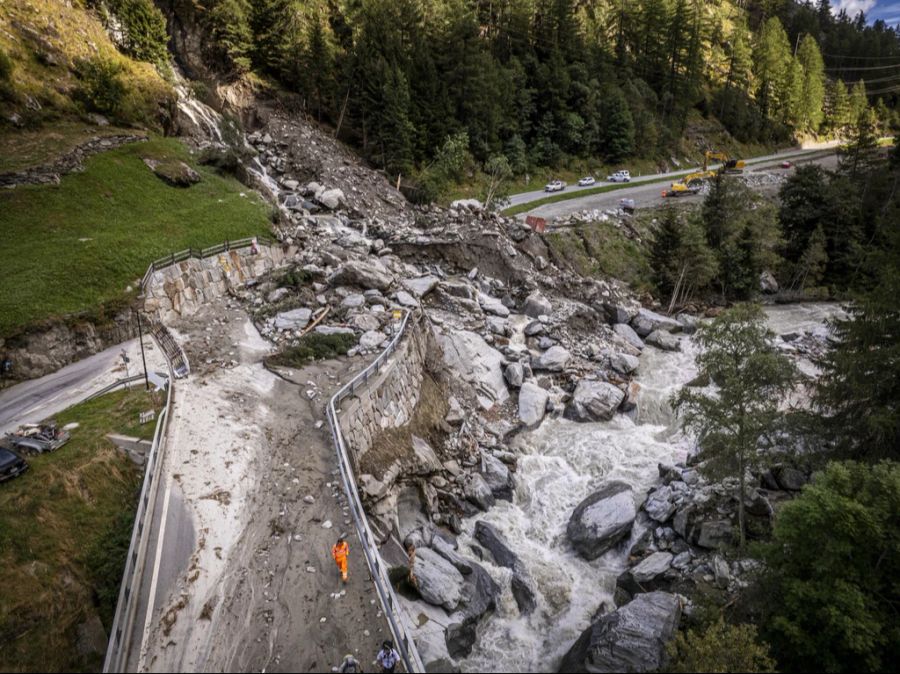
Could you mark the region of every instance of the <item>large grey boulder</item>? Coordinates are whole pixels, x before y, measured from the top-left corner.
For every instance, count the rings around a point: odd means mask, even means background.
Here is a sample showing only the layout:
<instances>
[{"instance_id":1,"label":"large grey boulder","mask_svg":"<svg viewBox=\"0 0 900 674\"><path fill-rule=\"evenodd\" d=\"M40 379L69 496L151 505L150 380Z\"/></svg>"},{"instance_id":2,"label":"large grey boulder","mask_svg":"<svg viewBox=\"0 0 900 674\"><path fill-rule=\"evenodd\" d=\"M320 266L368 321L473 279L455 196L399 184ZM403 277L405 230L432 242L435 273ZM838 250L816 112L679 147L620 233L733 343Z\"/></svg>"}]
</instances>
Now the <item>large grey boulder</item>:
<instances>
[{"instance_id":1,"label":"large grey boulder","mask_svg":"<svg viewBox=\"0 0 900 674\"><path fill-rule=\"evenodd\" d=\"M501 300L495 297L479 292L478 295L478 300L479 304L484 311L501 317L508 317L510 314L510 310L503 304Z\"/></svg>"},{"instance_id":2,"label":"large grey boulder","mask_svg":"<svg viewBox=\"0 0 900 674\"><path fill-rule=\"evenodd\" d=\"M631 325L640 337L645 337L655 330L676 331L681 329L680 323L674 319L657 313L641 307L636 316L631 321Z\"/></svg>"},{"instance_id":3,"label":"large grey boulder","mask_svg":"<svg viewBox=\"0 0 900 674\"><path fill-rule=\"evenodd\" d=\"M661 592L652 592L639 595L631 602L599 618L581 635L562 660L559 672L648 672L658 670L666 665L666 646L677 630L681 615L681 604L677 595Z\"/></svg>"},{"instance_id":4,"label":"large grey boulder","mask_svg":"<svg viewBox=\"0 0 900 674\"><path fill-rule=\"evenodd\" d=\"M417 473L424 474L442 472L443 466L435 452L428 442L416 435L412 435L412 450L414 466Z\"/></svg>"},{"instance_id":5,"label":"large grey boulder","mask_svg":"<svg viewBox=\"0 0 900 674\"><path fill-rule=\"evenodd\" d=\"M387 338L386 334L377 330L372 330L364 333L359 339L359 347L364 350L374 349L379 347Z\"/></svg>"},{"instance_id":6,"label":"large grey boulder","mask_svg":"<svg viewBox=\"0 0 900 674\"><path fill-rule=\"evenodd\" d=\"M731 522L724 520L702 521L696 529L696 537L695 544L701 547L709 549L718 549L731 543L733 539L733 528Z\"/></svg>"},{"instance_id":7,"label":"large grey boulder","mask_svg":"<svg viewBox=\"0 0 900 674\"><path fill-rule=\"evenodd\" d=\"M534 370L562 371L570 361L571 355L564 347L556 345L549 348L544 352L538 356L533 358L531 365Z\"/></svg>"},{"instance_id":8,"label":"large grey boulder","mask_svg":"<svg viewBox=\"0 0 900 674\"><path fill-rule=\"evenodd\" d=\"M534 318L544 315L550 315L552 311L552 306L549 300L539 291L533 291L526 299L523 308L523 313Z\"/></svg>"},{"instance_id":9,"label":"large grey boulder","mask_svg":"<svg viewBox=\"0 0 900 674\"><path fill-rule=\"evenodd\" d=\"M646 343L666 351L680 351L680 343L679 339L670 333L659 330L655 330L646 337Z\"/></svg>"},{"instance_id":10,"label":"large grey boulder","mask_svg":"<svg viewBox=\"0 0 900 674\"><path fill-rule=\"evenodd\" d=\"M505 402L509 396L503 374L504 357L501 353L487 344L482 337L472 331L456 330L448 334L440 334L439 339L447 366L468 382L474 385L479 402L483 408L490 409L495 404Z\"/></svg>"},{"instance_id":11,"label":"large grey boulder","mask_svg":"<svg viewBox=\"0 0 900 674\"><path fill-rule=\"evenodd\" d=\"M625 398L625 393L613 384L606 382L587 380L581 380L577 385L570 403L566 410L566 417L581 422L603 421L611 419Z\"/></svg>"},{"instance_id":12,"label":"large grey boulder","mask_svg":"<svg viewBox=\"0 0 900 674\"><path fill-rule=\"evenodd\" d=\"M430 547L436 552L452 564L464 576L471 574L473 570L473 562L461 556L456 550L453 545L437 534L432 539Z\"/></svg>"},{"instance_id":13,"label":"large grey boulder","mask_svg":"<svg viewBox=\"0 0 900 674\"><path fill-rule=\"evenodd\" d=\"M345 200L345 196L342 190L336 188L325 190L315 198L321 205L330 210L334 210L340 207Z\"/></svg>"},{"instance_id":14,"label":"large grey boulder","mask_svg":"<svg viewBox=\"0 0 900 674\"><path fill-rule=\"evenodd\" d=\"M411 279L406 279L401 282L406 289L416 297L423 297L433 290L439 282L437 276L427 275Z\"/></svg>"},{"instance_id":15,"label":"large grey boulder","mask_svg":"<svg viewBox=\"0 0 900 674\"><path fill-rule=\"evenodd\" d=\"M620 337L627 343L635 347L636 349L641 350L645 347L643 341L630 325L623 323L618 323L613 326L613 332Z\"/></svg>"},{"instance_id":16,"label":"large grey boulder","mask_svg":"<svg viewBox=\"0 0 900 674\"><path fill-rule=\"evenodd\" d=\"M333 285L353 285L368 289L372 288L385 291L392 285L394 278L388 269L376 258L369 261L354 260L346 262L337 272L331 276L330 281Z\"/></svg>"},{"instance_id":17,"label":"large grey boulder","mask_svg":"<svg viewBox=\"0 0 900 674\"><path fill-rule=\"evenodd\" d=\"M617 588L621 588L631 596L646 592L669 589L670 581L666 574L672 567L674 556L671 552L658 551L648 556L634 567L622 573L617 580Z\"/></svg>"},{"instance_id":18,"label":"large grey boulder","mask_svg":"<svg viewBox=\"0 0 900 674\"><path fill-rule=\"evenodd\" d=\"M303 329L309 322L312 315L312 310L307 308L299 308L293 310L277 314L275 320L275 328L283 330Z\"/></svg>"},{"instance_id":19,"label":"large grey boulder","mask_svg":"<svg viewBox=\"0 0 900 674\"><path fill-rule=\"evenodd\" d=\"M409 308L415 308L419 306L419 302L409 293L404 290L401 290L396 293L396 299L398 303L402 306Z\"/></svg>"},{"instance_id":20,"label":"large grey boulder","mask_svg":"<svg viewBox=\"0 0 900 674\"><path fill-rule=\"evenodd\" d=\"M464 581L462 574L447 560L436 552L428 548L417 548L412 567L413 583L423 600L432 605L441 606L449 611L455 610L460 603Z\"/></svg>"},{"instance_id":21,"label":"large grey boulder","mask_svg":"<svg viewBox=\"0 0 900 674\"><path fill-rule=\"evenodd\" d=\"M519 394L518 405L518 415L520 420L527 426L533 426L541 422L545 414L547 402L549 398L549 393L545 390L534 383L530 381L522 384Z\"/></svg>"},{"instance_id":22,"label":"large grey boulder","mask_svg":"<svg viewBox=\"0 0 900 674\"><path fill-rule=\"evenodd\" d=\"M536 606L535 592L533 587L533 583L521 559L513 552L505 538L491 525L482 521L478 521L475 528L475 537L491 554L497 564L512 571L511 588L513 595L521 614L526 615L532 612Z\"/></svg>"},{"instance_id":23,"label":"large grey boulder","mask_svg":"<svg viewBox=\"0 0 900 674\"><path fill-rule=\"evenodd\" d=\"M611 549L630 532L636 516L634 497L631 487L623 482L613 481L585 499L575 508L567 526L567 535L577 552L583 557L589 560L595 559Z\"/></svg>"},{"instance_id":24,"label":"large grey boulder","mask_svg":"<svg viewBox=\"0 0 900 674\"><path fill-rule=\"evenodd\" d=\"M476 563L471 562L472 572L465 577L460 609L451 615L445 635L446 644L450 655L457 659L468 656L475 642L477 626L480 620L495 610L502 590L484 568Z\"/></svg>"}]
</instances>

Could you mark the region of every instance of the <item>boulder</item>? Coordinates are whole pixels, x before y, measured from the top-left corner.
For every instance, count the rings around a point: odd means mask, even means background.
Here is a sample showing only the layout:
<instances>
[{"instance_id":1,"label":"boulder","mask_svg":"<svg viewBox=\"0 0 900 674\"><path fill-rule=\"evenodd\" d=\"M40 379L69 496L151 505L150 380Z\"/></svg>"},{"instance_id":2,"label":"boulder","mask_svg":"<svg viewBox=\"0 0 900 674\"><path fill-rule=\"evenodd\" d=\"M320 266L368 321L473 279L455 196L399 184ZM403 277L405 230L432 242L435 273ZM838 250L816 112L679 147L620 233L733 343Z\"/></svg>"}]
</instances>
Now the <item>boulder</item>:
<instances>
[{"instance_id":1,"label":"boulder","mask_svg":"<svg viewBox=\"0 0 900 674\"><path fill-rule=\"evenodd\" d=\"M610 356L610 366L616 371L624 375L630 375L638 369L640 362L638 357L622 353L617 353Z\"/></svg>"},{"instance_id":2,"label":"boulder","mask_svg":"<svg viewBox=\"0 0 900 674\"><path fill-rule=\"evenodd\" d=\"M523 306L523 314L536 318L542 315L550 315L552 311L552 306L549 300L539 291L534 291L527 297Z\"/></svg>"},{"instance_id":3,"label":"boulder","mask_svg":"<svg viewBox=\"0 0 900 674\"><path fill-rule=\"evenodd\" d=\"M275 320L274 324L277 329L286 330L296 330L303 329L310 321L312 314L312 310L307 308L300 308L277 314Z\"/></svg>"},{"instance_id":4,"label":"boulder","mask_svg":"<svg viewBox=\"0 0 900 674\"><path fill-rule=\"evenodd\" d=\"M410 294L403 290L401 290L396 293L396 299L398 303L402 306L410 308L415 308L419 306L419 302Z\"/></svg>"},{"instance_id":5,"label":"boulder","mask_svg":"<svg viewBox=\"0 0 900 674\"><path fill-rule=\"evenodd\" d=\"M677 320L657 313L644 308L641 308L631 322L631 325L640 337L645 337L651 333L658 330L670 331L677 331L681 329L681 326Z\"/></svg>"},{"instance_id":6,"label":"boulder","mask_svg":"<svg viewBox=\"0 0 900 674\"><path fill-rule=\"evenodd\" d=\"M587 380L580 380L577 385L570 403L566 410L566 417L581 422L606 421L612 418L625 398L625 393L613 384L606 382Z\"/></svg>"},{"instance_id":7,"label":"boulder","mask_svg":"<svg viewBox=\"0 0 900 674\"><path fill-rule=\"evenodd\" d=\"M694 334L699 326L699 319L696 317L685 313L681 313L676 318L682 327L682 331L686 334Z\"/></svg>"},{"instance_id":8,"label":"boulder","mask_svg":"<svg viewBox=\"0 0 900 674\"><path fill-rule=\"evenodd\" d=\"M538 356L533 358L531 365L534 370L543 370L559 372L563 370L571 359L571 354L564 348L557 345L549 348L543 353Z\"/></svg>"},{"instance_id":9,"label":"boulder","mask_svg":"<svg viewBox=\"0 0 900 674\"><path fill-rule=\"evenodd\" d=\"M341 307L352 308L358 308L364 306L366 303L366 299L364 295L359 293L352 293L343 299L341 303Z\"/></svg>"},{"instance_id":10,"label":"boulder","mask_svg":"<svg viewBox=\"0 0 900 674\"><path fill-rule=\"evenodd\" d=\"M670 333L659 330L655 330L646 337L646 343L666 351L680 351L680 343L679 339Z\"/></svg>"},{"instance_id":11,"label":"boulder","mask_svg":"<svg viewBox=\"0 0 900 674\"><path fill-rule=\"evenodd\" d=\"M321 205L330 210L334 210L340 207L345 200L345 196L342 190L336 188L323 191L315 198Z\"/></svg>"},{"instance_id":12,"label":"boulder","mask_svg":"<svg viewBox=\"0 0 900 674\"><path fill-rule=\"evenodd\" d=\"M618 335L627 342L639 350L644 349L644 342L631 326L624 323L618 323L613 326L613 332Z\"/></svg>"},{"instance_id":13,"label":"boulder","mask_svg":"<svg viewBox=\"0 0 900 674\"><path fill-rule=\"evenodd\" d=\"M455 330L448 334L440 334L439 340L443 353L445 363L463 379L473 385L480 404L484 409L490 409L496 404L505 402L509 396L503 374L504 359L501 353L487 344L482 337L473 332L464 330Z\"/></svg>"},{"instance_id":14,"label":"boulder","mask_svg":"<svg viewBox=\"0 0 900 674\"><path fill-rule=\"evenodd\" d=\"M486 452L481 452L481 472L484 479L494 497L500 499L511 500L514 483L512 475L506 465L499 459L491 454Z\"/></svg>"},{"instance_id":15,"label":"boulder","mask_svg":"<svg viewBox=\"0 0 900 674\"><path fill-rule=\"evenodd\" d=\"M535 336L540 335L545 332L545 325L538 320L533 320L527 324L523 330L525 335L531 337Z\"/></svg>"},{"instance_id":16,"label":"boulder","mask_svg":"<svg viewBox=\"0 0 900 674\"><path fill-rule=\"evenodd\" d=\"M443 466L432 447L424 439L412 434L412 450L415 469L418 474L424 474L442 472Z\"/></svg>"},{"instance_id":17,"label":"boulder","mask_svg":"<svg viewBox=\"0 0 900 674\"><path fill-rule=\"evenodd\" d=\"M779 488L788 491L800 491L807 482L807 478L805 474L797 469L781 465L775 465L771 470L773 476Z\"/></svg>"},{"instance_id":18,"label":"boulder","mask_svg":"<svg viewBox=\"0 0 900 674\"><path fill-rule=\"evenodd\" d=\"M155 175L168 184L175 187L189 187L201 181L201 175L185 163L179 160L168 160L162 161L150 158L144 158L143 161Z\"/></svg>"},{"instance_id":19,"label":"boulder","mask_svg":"<svg viewBox=\"0 0 900 674\"><path fill-rule=\"evenodd\" d=\"M673 502L673 491L671 487L667 486L662 486L652 493L648 498L643 507L649 517L653 520L660 523L665 523L675 512L676 506Z\"/></svg>"},{"instance_id":20,"label":"boulder","mask_svg":"<svg viewBox=\"0 0 900 674\"><path fill-rule=\"evenodd\" d=\"M439 535L435 535L432 540L430 547L436 552L448 561L464 576L471 574L473 570L472 562L458 554L453 545L444 539Z\"/></svg>"},{"instance_id":21,"label":"boulder","mask_svg":"<svg viewBox=\"0 0 900 674\"><path fill-rule=\"evenodd\" d=\"M770 271L766 270L760 274L759 283L759 288L761 292L769 294L777 293L779 289L779 285L773 274Z\"/></svg>"},{"instance_id":22,"label":"boulder","mask_svg":"<svg viewBox=\"0 0 900 674\"><path fill-rule=\"evenodd\" d=\"M533 426L539 424L542 420L545 414L547 402L549 398L549 393L545 390L534 383L530 381L522 384L519 394L518 407L519 420L527 426Z\"/></svg>"},{"instance_id":23,"label":"boulder","mask_svg":"<svg viewBox=\"0 0 900 674\"><path fill-rule=\"evenodd\" d=\"M509 325L507 319L496 316L488 316L486 319L486 326L491 333L502 336L506 336L509 332Z\"/></svg>"},{"instance_id":24,"label":"boulder","mask_svg":"<svg viewBox=\"0 0 900 674\"><path fill-rule=\"evenodd\" d=\"M603 306L609 321L612 324L624 324L629 323L636 313L636 311L624 305L606 302Z\"/></svg>"},{"instance_id":25,"label":"boulder","mask_svg":"<svg viewBox=\"0 0 900 674\"><path fill-rule=\"evenodd\" d=\"M575 508L567 526L567 535L577 552L586 559L591 560L595 559L609 550L625 537L631 530L636 514L633 493L629 485L623 482L613 481L585 499Z\"/></svg>"},{"instance_id":26,"label":"boulder","mask_svg":"<svg viewBox=\"0 0 900 674\"><path fill-rule=\"evenodd\" d=\"M406 289L416 297L420 298L431 292L437 286L439 279L435 276L428 275L411 279L404 279L401 283Z\"/></svg>"},{"instance_id":27,"label":"boulder","mask_svg":"<svg viewBox=\"0 0 900 674\"><path fill-rule=\"evenodd\" d=\"M445 634L446 645L451 656L458 659L469 655L476 639L477 625L482 618L495 610L502 590L484 568L476 563L471 562L472 572L465 577L460 609L452 615Z\"/></svg>"},{"instance_id":28,"label":"boulder","mask_svg":"<svg viewBox=\"0 0 900 674\"><path fill-rule=\"evenodd\" d=\"M349 320L350 325L361 331L366 332L378 330L380 326L380 322L377 317L367 312L354 314Z\"/></svg>"},{"instance_id":29,"label":"boulder","mask_svg":"<svg viewBox=\"0 0 900 674\"><path fill-rule=\"evenodd\" d=\"M484 311L504 318L510 316L510 310L504 305L500 299L494 297L481 292L478 292L478 300L479 304Z\"/></svg>"},{"instance_id":30,"label":"boulder","mask_svg":"<svg viewBox=\"0 0 900 674\"><path fill-rule=\"evenodd\" d=\"M290 288L280 287L271 291L267 296L267 302L272 303L276 303L278 302L290 293Z\"/></svg>"},{"instance_id":31,"label":"boulder","mask_svg":"<svg viewBox=\"0 0 900 674\"><path fill-rule=\"evenodd\" d=\"M504 378L509 386L513 388L518 388L523 385L524 377L524 366L519 361L508 365L504 372Z\"/></svg>"},{"instance_id":32,"label":"boulder","mask_svg":"<svg viewBox=\"0 0 900 674\"><path fill-rule=\"evenodd\" d=\"M696 540L694 541L697 546L709 549L717 549L730 544L733 538L733 528L731 522L724 520L714 520L712 521L702 521L696 529Z\"/></svg>"},{"instance_id":33,"label":"boulder","mask_svg":"<svg viewBox=\"0 0 900 674\"><path fill-rule=\"evenodd\" d=\"M507 541L496 529L486 522L478 521L475 528L475 539L489 551L497 564L512 571L511 588L513 595L521 614L526 615L532 612L536 606L535 592L529 574L520 559L511 549Z\"/></svg>"},{"instance_id":34,"label":"boulder","mask_svg":"<svg viewBox=\"0 0 900 674\"><path fill-rule=\"evenodd\" d=\"M359 339L359 347L364 350L374 349L379 347L387 338L385 334L376 330L365 332Z\"/></svg>"},{"instance_id":35,"label":"boulder","mask_svg":"<svg viewBox=\"0 0 900 674\"><path fill-rule=\"evenodd\" d=\"M315 329L315 333L326 335L344 334L351 335L355 334L352 328L341 326L318 325Z\"/></svg>"},{"instance_id":36,"label":"boulder","mask_svg":"<svg viewBox=\"0 0 900 674\"><path fill-rule=\"evenodd\" d=\"M620 587L632 596L646 592L650 592L662 589L668 589L669 580L663 576L671 568L674 557L670 552L659 551L651 554L634 567L622 573L617 580L617 587Z\"/></svg>"},{"instance_id":37,"label":"boulder","mask_svg":"<svg viewBox=\"0 0 900 674\"><path fill-rule=\"evenodd\" d=\"M374 259L370 261L360 261L356 260L347 262L329 279L334 286L342 284L359 286L365 289L373 288L383 291L388 289L394 281L392 274L380 261Z\"/></svg>"},{"instance_id":38,"label":"boulder","mask_svg":"<svg viewBox=\"0 0 900 674\"><path fill-rule=\"evenodd\" d=\"M455 610L460 603L464 581L462 574L448 561L434 550L425 547L416 549L412 569L412 583L424 601L432 605L441 606L449 611Z\"/></svg>"},{"instance_id":39,"label":"boulder","mask_svg":"<svg viewBox=\"0 0 900 674\"><path fill-rule=\"evenodd\" d=\"M482 202L473 198L461 199L455 200L450 204L450 208L459 210L462 209L471 210L477 212L481 211L483 208Z\"/></svg>"},{"instance_id":40,"label":"boulder","mask_svg":"<svg viewBox=\"0 0 900 674\"><path fill-rule=\"evenodd\" d=\"M491 489L482 475L477 473L469 476L464 485L464 494L466 499L485 512L492 507L496 502Z\"/></svg>"},{"instance_id":41,"label":"boulder","mask_svg":"<svg viewBox=\"0 0 900 674\"><path fill-rule=\"evenodd\" d=\"M660 670L666 663L666 646L676 633L681 615L681 603L677 595L661 592L652 592L639 595L633 600L614 611L598 618L579 638L564 657L560 666L559 672L648 672Z\"/></svg>"}]
</instances>

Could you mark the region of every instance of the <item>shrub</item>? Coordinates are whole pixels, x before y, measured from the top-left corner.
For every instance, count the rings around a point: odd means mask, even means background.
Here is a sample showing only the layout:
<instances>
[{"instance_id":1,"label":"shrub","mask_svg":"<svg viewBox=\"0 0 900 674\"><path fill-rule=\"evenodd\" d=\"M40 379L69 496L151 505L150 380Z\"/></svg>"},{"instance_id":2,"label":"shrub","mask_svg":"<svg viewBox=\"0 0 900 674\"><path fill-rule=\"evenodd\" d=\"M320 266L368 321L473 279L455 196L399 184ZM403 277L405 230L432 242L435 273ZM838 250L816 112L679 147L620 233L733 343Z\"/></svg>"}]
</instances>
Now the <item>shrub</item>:
<instances>
[{"instance_id":1,"label":"shrub","mask_svg":"<svg viewBox=\"0 0 900 674\"><path fill-rule=\"evenodd\" d=\"M110 59L98 58L81 60L76 67L76 72L80 80L80 84L76 93L77 97L88 110L103 114L114 115L119 112L127 92L126 87L119 75L124 71L122 65Z\"/></svg>"},{"instance_id":2,"label":"shrub","mask_svg":"<svg viewBox=\"0 0 900 674\"><path fill-rule=\"evenodd\" d=\"M349 334L332 334L328 335L316 333L311 333L302 337L297 345L290 347L266 360L271 365L299 368L313 361L333 358L347 353L357 342L355 335Z\"/></svg>"},{"instance_id":3,"label":"shrub","mask_svg":"<svg viewBox=\"0 0 900 674\"><path fill-rule=\"evenodd\" d=\"M14 64L10 56L0 47L0 82L6 82L10 80L14 69Z\"/></svg>"},{"instance_id":4,"label":"shrub","mask_svg":"<svg viewBox=\"0 0 900 674\"><path fill-rule=\"evenodd\" d=\"M708 626L704 631L690 629L687 633L679 633L668 647L670 662L668 672L775 672L775 664L769 656L768 645L758 643L756 626L746 624L738 625L727 624L720 615L717 621Z\"/></svg>"}]
</instances>

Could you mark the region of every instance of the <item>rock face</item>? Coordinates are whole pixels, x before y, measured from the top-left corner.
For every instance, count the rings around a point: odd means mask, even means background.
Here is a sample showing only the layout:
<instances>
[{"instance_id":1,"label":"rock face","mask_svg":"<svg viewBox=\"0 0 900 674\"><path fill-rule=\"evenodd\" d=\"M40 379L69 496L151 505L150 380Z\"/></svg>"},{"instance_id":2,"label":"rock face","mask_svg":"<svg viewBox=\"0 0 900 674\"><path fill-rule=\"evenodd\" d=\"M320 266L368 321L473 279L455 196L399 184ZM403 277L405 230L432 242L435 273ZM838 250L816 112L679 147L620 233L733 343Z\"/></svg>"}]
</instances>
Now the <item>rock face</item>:
<instances>
[{"instance_id":1,"label":"rock face","mask_svg":"<svg viewBox=\"0 0 900 674\"><path fill-rule=\"evenodd\" d=\"M662 592L654 592L640 595L632 601L613 612L601 617L590 626L575 643L563 659L559 672L646 672L658 670L666 664L666 644L675 635L681 616L680 600L675 595Z\"/></svg>"},{"instance_id":2,"label":"rock face","mask_svg":"<svg viewBox=\"0 0 900 674\"><path fill-rule=\"evenodd\" d=\"M562 371L570 361L571 355L566 349L560 346L551 346L549 349L532 360L532 368L536 370L558 371Z\"/></svg>"},{"instance_id":3,"label":"rock face","mask_svg":"<svg viewBox=\"0 0 900 674\"><path fill-rule=\"evenodd\" d=\"M625 537L631 530L636 514L633 491L626 483L615 481L608 484L581 502L574 511L567 526L567 535L578 553L587 560L595 559L609 550Z\"/></svg>"},{"instance_id":4,"label":"rock face","mask_svg":"<svg viewBox=\"0 0 900 674\"><path fill-rule=\"evenodd\" d=\"M514 573L510 583L512 592L521 614L526 615L532 612L536 606L535 593L531 579L521 560L511 549L506 539L489 524L482 521L476 522L475 537L491 554L498 565L509 569Z\"/></svg>"},{"instance_id":5,"label":"rock face","mask_svg":"<svg viewBox=\"0 0 900 674\"><path fill-rule=\"evenodd\" d=\"M545 390L530 381L522 384L519 394L518 407L518 411L519 419L527 426L533 426L541 422L545 414L547 402L549 398L549 393Z\"/></svg>"},{"instance_id":6,"label":"rock face","mask_svg":"<svg viewBox=\"0 0 900 674\"><path fill-rule=\"evenodd\" d=\"M534 318L544 315L549 315L552 311L552 306L550 302L543 294L538 291L533 291L526 299L523 308L523 313Z\"/></svg>"},{"instance_id":7,"label":"rock face","mask_svg":"<svg viewBox=\"0 0 900 674\"><path fill-rule=\"evenodd\" d=\"M681 326L677 320L662 315L644 308L641 308L631 322L632 327L640 337L645 337L656 330L675 331L679 330Z\"/></svg>"},{"instance_id":8,"label":"rock face","mask_svg":"<svg viewBox=\"0 0 900 674\"><path fill-rule=\"evenodd\" d=\"M464 581L462 574L448 561L436 552L428 548L417 548L412 568L412 572L415 586L422 598L428 603L445 608L450 611L455 610L460 603Z\"/></svg>"},{"instance_id":9,"label":"rock face","mask_svg":"<svg viewBox=\"0 0 900 674\"><path fill-rule=\"evenodd\" d=\"M505 382L502 368L504 360L502 354L487 344L481 336L473 332L462 330L439 336L443 349L445 362L465 380L475 385L480 403L485 409L489 409L497 403L503 403L510 397Z\"/></svg>"},{"instance_id":10,"label":"rock face","mask_svg":"<svg viewBox=\"0 0 900 674\"><path fill-rule=\"evenodd\" d=\"M393 283L393 276L382 263L376 260L368 261L354 260L346 263L330 279L333 284L355 285L367 289L377 289L383 291L387 290Z\"/></svg>"},{"instance_id":11,"label":"rock face","mask_svg":"<svg viewBox=\"0 0 900 674\"><path fill-rule=\"evenodd\" d=\"M611 383L587 380L581 380L577 385L571 401L566 411L566 416L576 421L587 422L608 420L612 418L624 399L625 393Z\"/></svg>"}]
</instances>

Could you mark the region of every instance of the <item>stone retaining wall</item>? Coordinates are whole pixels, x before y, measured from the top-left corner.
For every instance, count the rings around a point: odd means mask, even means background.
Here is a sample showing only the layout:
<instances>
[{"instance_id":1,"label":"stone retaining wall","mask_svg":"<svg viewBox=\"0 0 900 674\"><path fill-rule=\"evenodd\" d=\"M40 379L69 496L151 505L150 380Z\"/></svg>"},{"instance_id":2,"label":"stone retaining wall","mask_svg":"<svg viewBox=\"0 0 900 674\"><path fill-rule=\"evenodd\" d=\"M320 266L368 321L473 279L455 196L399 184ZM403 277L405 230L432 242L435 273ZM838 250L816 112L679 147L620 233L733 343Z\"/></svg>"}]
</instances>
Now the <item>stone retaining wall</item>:
<instances>
[{"instance_id":1,"label":"stone retaining wall","mask_svg":"<svg viewBox=\"0 0 900 674\"><path fill-rule=\"evenodd\" d=\"M205 259L189 258L153 273L146 287L143 311L154 314L164 323L177 318L192 315L206 302L226 295L229 290L243 286L248 282L286 264L296 252L294 247L270 246L260 245L255 253L251 247L228 251Z\"/></svg>"},{"instance_id":2,"label":"stone retaining wall","mask_svg":"<svg viewBox=\"0 0 900 674\"><path fill-rule=\"evenodd\" d=\"M424 374L428 364L429 356L434 354L437 347L426 318L420 315L410 317L407 332L394 354L385 362L380 371L341 403L338 416L343 435L355 462L370 449L376 437L385 429L403 426L409 422L418 403Z\"/></svg>"}]
</instances>

